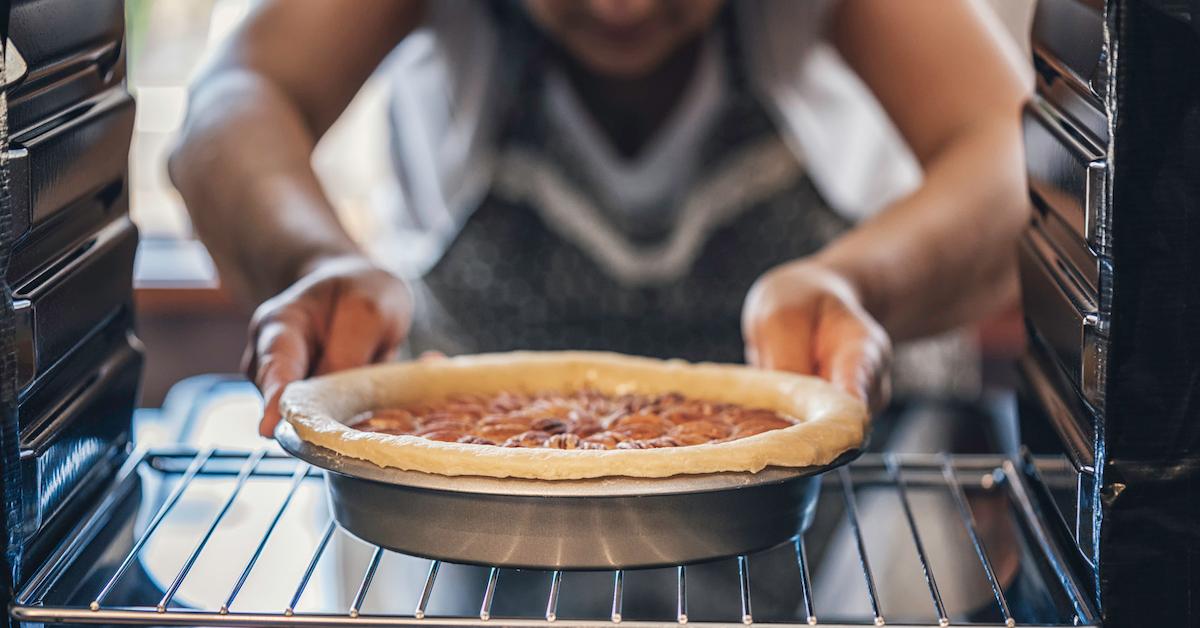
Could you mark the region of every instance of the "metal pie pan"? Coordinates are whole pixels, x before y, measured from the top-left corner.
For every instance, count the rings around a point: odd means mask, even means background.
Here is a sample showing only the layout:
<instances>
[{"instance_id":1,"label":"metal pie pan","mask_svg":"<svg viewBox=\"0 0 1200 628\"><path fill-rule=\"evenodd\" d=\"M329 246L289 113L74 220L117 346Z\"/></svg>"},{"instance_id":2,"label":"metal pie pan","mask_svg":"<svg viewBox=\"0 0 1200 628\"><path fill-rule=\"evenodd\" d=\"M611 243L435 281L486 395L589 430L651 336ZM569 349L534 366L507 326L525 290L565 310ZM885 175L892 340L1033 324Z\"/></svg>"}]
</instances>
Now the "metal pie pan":
<instances>
[{"instance_id":1,"label":"metal pie pan","mask_svg":"<svg viewBox=\"0 0 1200 628\"><path fill-rule=\"evenodd\" d=\"M721 473L653 479L616 477L561 481L445 476L387 468L339 454L302 440L288 423L282 422L276 432L277 441L292 455L325 470L329 501L334 518L344 529L366 541L401 553L454 562L520 568L579 570L645 568L693 563L758 551L792 539L810 524L819 490L819 474L856 458L858 450L848 451L828 466L789 469L769 468L757 473Z\"/></svg>"}]
</instances>

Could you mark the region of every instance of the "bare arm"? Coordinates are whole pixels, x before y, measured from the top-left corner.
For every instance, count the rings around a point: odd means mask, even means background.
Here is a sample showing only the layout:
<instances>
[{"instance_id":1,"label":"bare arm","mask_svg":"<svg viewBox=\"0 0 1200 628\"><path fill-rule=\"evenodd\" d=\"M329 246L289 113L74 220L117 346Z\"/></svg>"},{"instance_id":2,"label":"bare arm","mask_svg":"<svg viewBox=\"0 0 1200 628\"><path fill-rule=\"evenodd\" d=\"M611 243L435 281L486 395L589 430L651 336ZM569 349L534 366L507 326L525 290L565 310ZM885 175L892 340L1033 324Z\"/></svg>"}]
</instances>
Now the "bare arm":
<instances>
[{"instance_id":1,"label":"bare arm","mask_svg":"<svg viewBox=\"0 0 1200 628\"><path fill-rule=\"evenodd\" d=\"M1028 219L1019 111L1030 90L1031 74L1027 64L977 0L845 0L834 19L834 38L841 52L878 97L920 161L925 177L920 188L828 247L820 258L846 274L860 287L865 306L897 340L947 330L1010 302L1016 291L1014 256L1017 237Z\"/></svg>"},{"instance_id":2,"label":"bare arm","mask_svg":"<svg viewBox=\"0 0 1200 628\"><path fill-rule=\"evenodd\" d=\"M289 382L305 377L385 359L405 337L410 315L409 293L401 280L375 267L363 256L341 226L309 163L317 140L339 116L376 66L419 21L424 6L416 0L267 0L258 7L193 87L183 138L171 157L168 169L187 206L196 230L214 258L224 284L256 306L244 366L266 400L260 433L269 437L279 419L278 399Z\"/></svg>"},{"instance_id":3,"label":"bare arm","mask_svg":"<svg viewBox=\"0 0 1200 628\"><path fill-rule=\"evenodd\" d=\"M194 84L182 141L170 159L170 175L186 201L196 231L211 252L224 282L240 296L257 304L292 283L315 258L348 255L356 252L320 188L309 162L316 141L332 125L379 62L420 19L420 3L400 0L275 0L262 3Z\"/></svg>"},{"instance_id":4,"label":"bare arm","mask_svg":"<svg viewBox=\"0 0 1200 628\"><path fill-rule=\"evenodd\" d=\"M877 406L887 398L891 338L905 339L947 330L1012 301L1017 289L1014 260L1017 239L1027 214L1019 113L1032 83L1026 64L976 0L843 0L832 21L834 41L846 59L878 97L919 160L925 176L921 187L829 245L815 256L779 266L761 277L747 297L743 318L748 360L760 366L818 374Z\"/></svg>"}]
</instances>

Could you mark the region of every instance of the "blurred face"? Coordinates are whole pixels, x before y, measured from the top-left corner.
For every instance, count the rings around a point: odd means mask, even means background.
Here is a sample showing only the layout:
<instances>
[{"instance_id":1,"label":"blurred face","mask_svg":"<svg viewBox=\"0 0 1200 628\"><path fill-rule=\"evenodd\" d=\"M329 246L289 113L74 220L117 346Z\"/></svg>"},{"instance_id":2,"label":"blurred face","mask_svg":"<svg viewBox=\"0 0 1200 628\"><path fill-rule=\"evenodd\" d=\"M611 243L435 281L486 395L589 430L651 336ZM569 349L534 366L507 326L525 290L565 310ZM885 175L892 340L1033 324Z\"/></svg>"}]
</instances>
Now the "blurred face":
<instances>
[{"instance_id":1,"label":"blurred face","mask_svg":"<svg viewBox=\"0 0 1200 628\"><path fill-rule=\"evenodd\" d=\"M527 10L537 24L582 65L595 73L621 78L636 78L651 72L684 43L709 27L721 5L723 0L524 0Z\"/></svg>"}]
</instances>

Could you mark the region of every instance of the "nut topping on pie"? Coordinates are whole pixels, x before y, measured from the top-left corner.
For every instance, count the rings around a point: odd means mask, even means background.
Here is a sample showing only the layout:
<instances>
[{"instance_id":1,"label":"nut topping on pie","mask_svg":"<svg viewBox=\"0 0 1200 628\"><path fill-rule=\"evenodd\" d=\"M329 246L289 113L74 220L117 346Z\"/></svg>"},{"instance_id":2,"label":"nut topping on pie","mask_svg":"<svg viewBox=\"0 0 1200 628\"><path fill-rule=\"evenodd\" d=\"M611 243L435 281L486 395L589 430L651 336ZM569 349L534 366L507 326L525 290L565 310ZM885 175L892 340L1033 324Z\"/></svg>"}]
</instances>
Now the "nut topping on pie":
<instances>
[{"instance_id":1,"label":"nut topping on pie","mask_svg":"<svg viewBox=\"0 0 1200 628\"><path fill-rule=\"evenodd\" d=\"M492 396L456 395L439 402L425 402L398 408L389 408L363 413L350 421L350 427L361 431L399 435L409 434L437 441L512 447L564 449L645 449L688 446L729 441L795 425L797 421L772 410L689 398L679 393L610 396L595 390L585 389L574 393L543 393L528 395L507 391Z\"/></svg>"}]
</instances>

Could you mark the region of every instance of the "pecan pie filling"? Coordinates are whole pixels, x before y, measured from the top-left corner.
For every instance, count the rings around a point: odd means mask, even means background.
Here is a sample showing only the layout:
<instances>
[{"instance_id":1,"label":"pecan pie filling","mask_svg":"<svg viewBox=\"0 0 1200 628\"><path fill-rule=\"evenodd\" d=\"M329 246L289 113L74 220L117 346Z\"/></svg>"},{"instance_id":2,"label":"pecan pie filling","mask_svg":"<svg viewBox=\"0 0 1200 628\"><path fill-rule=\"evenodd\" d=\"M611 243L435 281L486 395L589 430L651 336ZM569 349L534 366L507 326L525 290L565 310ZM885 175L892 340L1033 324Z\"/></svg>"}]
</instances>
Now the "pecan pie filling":
<instances>
[{"instance_id":1,"label":"pecan pie filling","mask_svg":"<svg viewBox=\"0 0 1200 628\"><path fill-rule=\"evenodd\" d=\"M678 393L655 395L632 394L613 396L593 390L582 390L574 393L549 392L534 394L506 392L491 396L457 395L444 400L376 410L354 417L349 426L360 431L401 435L414 435L437 441L512 447L536 447L589 450L634 449L689 446L730 441L794 425L798 421L771 410L688 398Z\"/></svg>"}]
</instances>

